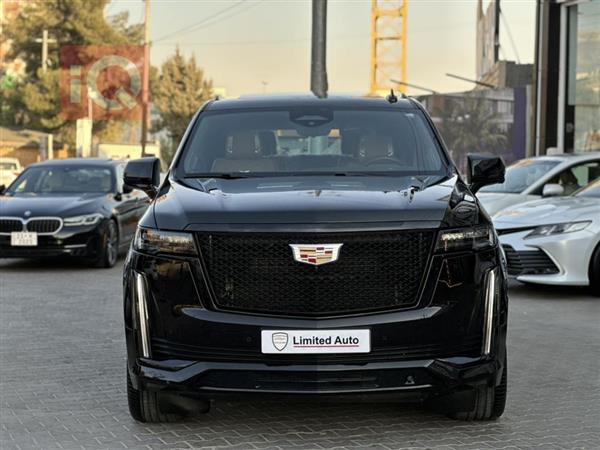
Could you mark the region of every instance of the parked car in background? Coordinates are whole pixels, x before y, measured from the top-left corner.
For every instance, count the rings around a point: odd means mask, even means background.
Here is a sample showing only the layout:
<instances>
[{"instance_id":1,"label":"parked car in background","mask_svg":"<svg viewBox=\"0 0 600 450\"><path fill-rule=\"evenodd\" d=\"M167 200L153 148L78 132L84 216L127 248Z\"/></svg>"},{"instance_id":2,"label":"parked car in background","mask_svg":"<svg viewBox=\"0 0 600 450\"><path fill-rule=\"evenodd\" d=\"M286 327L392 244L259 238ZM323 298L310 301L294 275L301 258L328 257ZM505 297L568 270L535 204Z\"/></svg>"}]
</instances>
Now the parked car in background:
<instances>
[{"instance_id":1,"label":"parked car in background","mask_svg":"<svg viewBox=\"0 0 600 450\"><path fill-rule=\"evenodd\" d=\"M517 205L524 202L535 200L545 197L562 196L569 195L600 177L600 152L589 152L591 153L569 154L529 158L518 161L508 167L504 183L483 187L478 194L478 198L488 213L493 215L505 208Z\"/></svg>"},{"instance_id":2,"label":"parked car in background","mask_svg":"<svg viewBox=\"0 0 600 450\"><path fill-rule=\"evenodd\" d=\"M571 196L527 202L513 208L504 209L494 217L494 223L506 254L509 274L524 282L558 285L583 286L591 286L594 292L600 295L600 180L596 180Z\"/></svg>"},{"instance_id":3,"label":"parked car in background","mask_svg":"<svg viewBox=\"0 0 600 450\"><path fill-rule=\"evenodd\" d=\"M29 166L0 197L0 258L32 258L65 255L82 257L95 266L104 267L114 267L119 252L126 249L135 232L138 220L146 209L149 201L146 195L133 191L122 182L125 162L99 159L67 159L47 161Z\"/></svg>"},{"instance_id":4,"label":"parked car in background","mask_svg":"<svg viewBox=\"0 0 600 450\"><path fill-rule=\"evenodd\" d=\"M20 162L17 158L7 157L0 157L0 186L8 187L20 173L22 169Z\"/></svg>"}]
</instances>

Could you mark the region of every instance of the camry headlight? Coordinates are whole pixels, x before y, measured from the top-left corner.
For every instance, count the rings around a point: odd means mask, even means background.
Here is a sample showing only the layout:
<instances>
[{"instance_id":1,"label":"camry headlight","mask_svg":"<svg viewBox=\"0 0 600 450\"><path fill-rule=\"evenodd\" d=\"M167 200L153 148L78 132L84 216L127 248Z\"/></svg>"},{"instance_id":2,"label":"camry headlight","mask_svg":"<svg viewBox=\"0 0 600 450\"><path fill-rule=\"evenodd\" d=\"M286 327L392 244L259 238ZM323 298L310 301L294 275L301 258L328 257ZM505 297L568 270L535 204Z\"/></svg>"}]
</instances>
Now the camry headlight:
<instances>
[{"instance_id":1,"label":"camry headlight","mask_svg":"<svg viewBox=\"0 0 600 450\"><path fill-rule=\"evenodd\" d=\"M138 228L133 243L133 249L152 254L162 253L166 253L190 255L196 255L197 253L193 238L191 234L183 232L162 231L153 229Z\"/></svg>"},{"instance_id":2,"label":"camry headlight","mask_svg":"<svg viewBox=\"0 0 600 450\"><path fill-rule=\"evenodd\" d=\"M525 239L531 238L548 236L558 234L580 231L584 229L591 224L591 221L582 221L578 222L572 222L539 226L525 236Z\"/></svg>"},{"instance_id":3,"label":"camry headlight","mask_svg":"<svg viewBox=\"0 0 600 450\"><path fill-rule=\"evenodd\" d=\"M102 214L94 213L95 214L90 214L71 217L62 219L65 226L84 226L93 225L99 222L103 218Z\"/></svg>"},{"instance_id":4,"label":"camry headlight","mask_svg":"<svg viewBox=\"0 0 600 450\"><path fill-rule=\"evenodd\" d=\"M470 250L481 250L495 246L495 234L490 226L480 226L478 227L457 229L441 231L438 236L436 247L436 251L441 252L446 252Z\"/></svg>"}]
</instances>

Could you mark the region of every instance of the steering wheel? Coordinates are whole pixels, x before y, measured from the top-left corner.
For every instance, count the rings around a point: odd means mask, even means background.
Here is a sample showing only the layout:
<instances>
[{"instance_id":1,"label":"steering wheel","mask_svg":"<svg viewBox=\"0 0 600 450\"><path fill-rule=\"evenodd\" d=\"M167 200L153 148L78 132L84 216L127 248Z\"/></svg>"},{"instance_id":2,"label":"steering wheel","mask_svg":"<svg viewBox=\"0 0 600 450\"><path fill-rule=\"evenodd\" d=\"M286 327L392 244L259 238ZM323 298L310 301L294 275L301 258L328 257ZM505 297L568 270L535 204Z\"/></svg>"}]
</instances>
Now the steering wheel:
<instances>
[{"instance_id":1,"label":"steering wheel","mask_svg":"<svg viewBox=\"0 0 600 450\"><path fill-rule=\"evenodd\" d=\"M403 165L403 162L395 158L391 157L384 157L386 156L382 157L375 158L365 163L366 166L371 166L369 165L385 162L389 162L393 164L399 165Z\"/></svg>"}]
</instances>

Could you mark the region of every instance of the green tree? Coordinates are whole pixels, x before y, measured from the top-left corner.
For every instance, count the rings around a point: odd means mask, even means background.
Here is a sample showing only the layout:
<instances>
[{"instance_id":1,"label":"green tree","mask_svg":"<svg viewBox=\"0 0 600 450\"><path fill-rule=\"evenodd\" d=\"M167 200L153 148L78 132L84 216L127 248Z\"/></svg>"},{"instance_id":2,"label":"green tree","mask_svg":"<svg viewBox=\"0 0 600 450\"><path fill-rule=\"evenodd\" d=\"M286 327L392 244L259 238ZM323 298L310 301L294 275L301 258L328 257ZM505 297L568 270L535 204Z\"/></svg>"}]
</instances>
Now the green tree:
<instances>
[{"instance_id":1,"label":"green tree","mask_svg":"<svg viewBox=\"0 0 600 450\"><path fill-rule=\"evenodd\" d=\"M0 99L4 102L0 118L3 125L21 125L42 131L55 133L66 142L72 142L74 138L74 125L72 121L67 121L60 113L59 68L59 50L62 45L97 45L139 44L143 41L141 25L129 26L126 12L105 19L104 10L110 0L43 0L25 4L21 13L16 19L6 25L2 38L12 40L9 58L21 57L26 63L26 76L9 90L5 89L0 90ZM48 30L49 36L57 42L49 45L48 68L45 73L41 69L41 44L35 40L41 37L44 29ZM96 121L94 125L94 132L101 132L108 126L106 121Z\"/></svg>"},{"instance_id":2,"label":"green tree","mask_svg":"<svg viewBox=\"0 0 600 450\"><path fill-rule=\"evenodd\" d=\"M173 142L164 156L167 160L173 156L174 150L183 136L191 118L201 105L213 96L212 87L212 81L205 79L203 70L197 66L194 56L186 60L178 48L174 54L162 64L159 78L152 91L152 99L161 116L160 120L155 123L156 129L165 129Z\"/></svg>"}]
</instances>

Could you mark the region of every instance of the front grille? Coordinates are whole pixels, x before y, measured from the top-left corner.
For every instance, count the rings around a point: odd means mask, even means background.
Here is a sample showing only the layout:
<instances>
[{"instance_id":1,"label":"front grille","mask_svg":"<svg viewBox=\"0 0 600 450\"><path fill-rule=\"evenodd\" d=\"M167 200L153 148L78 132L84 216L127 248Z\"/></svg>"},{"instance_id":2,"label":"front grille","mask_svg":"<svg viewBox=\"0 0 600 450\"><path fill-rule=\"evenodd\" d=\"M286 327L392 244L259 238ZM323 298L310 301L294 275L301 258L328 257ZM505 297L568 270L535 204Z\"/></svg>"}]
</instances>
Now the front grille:
<instances>
[{"instance_id":1,"label":"front grille","mask_svg":"<svg viewBox=\"0 0 600 450\"><path fill-rule=\"evenodd\" d=\"M153 357L160 360L173 359L200 361L279 364L362 364L394 361L435 359L459 356L468 357L476 357L481 355L482 343L482 335L469 335L458 339L450 339L438 342L391 347L376 347L368 354L307 354L303 355L285 354L262 354L259 349L253 350L206 347L184 344L160 338L153 338L151 342Z\"/></svg>"},{"instance_id":2,"label":"front grille","mask_svg":"<svg viewBox=\"0 0 600 450\"><path fill-rule=\"evenodd\" d=\"M513 247L506 245L503 246L507 259L507 267L509 275L515 276L526 275L542 275L555 274L559 273L559 269L546 253L541 250L516 251Z\"/></svg>"},{"instance_id":3,"label":"front grille","mask_svg":"<svg viewBox=\"0 0 600 450\"><path fill-rule=\"evenodd\" d=\"M433 231L386 232L307 234L254 234L228 233L198 234L198 240L216 307L222 309L282 315L324 316L409 307L417 302L421 284L424 278L434 235ZM337 261L319 266L314 266L295 261L290 244L324 244L343 243Z\"/></svg>"},{"instance_id":4,"label":"front grille","mask_svg":"<svg viewBox=\"0 0 600 450\"><path fill-rule=\"evenodd\" d=\"M61 225L61 221L57 218L43 218L38 219L34 218L29 220L26 224L27 231L36 232L42 234L50 234L54 233L60 229Z\"/></svg>"},{"instance_id":5,"label":"front grille","mask_svg":"<svg viewBox=\"0 0 600 450\"><path fill-rule=\"evenodd\" d=\"M23 230L23 224L20 220L16 219L0 218L0 233L5 233L18 232Z\"/></svg>"}]
</instances>

